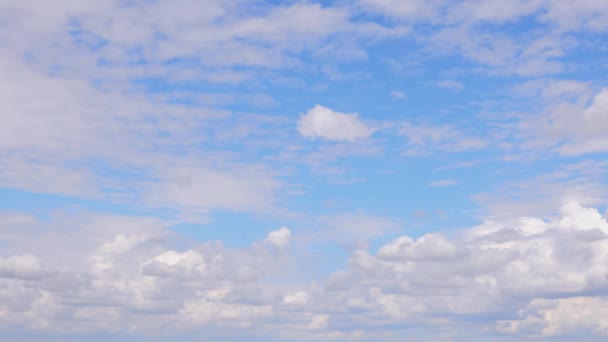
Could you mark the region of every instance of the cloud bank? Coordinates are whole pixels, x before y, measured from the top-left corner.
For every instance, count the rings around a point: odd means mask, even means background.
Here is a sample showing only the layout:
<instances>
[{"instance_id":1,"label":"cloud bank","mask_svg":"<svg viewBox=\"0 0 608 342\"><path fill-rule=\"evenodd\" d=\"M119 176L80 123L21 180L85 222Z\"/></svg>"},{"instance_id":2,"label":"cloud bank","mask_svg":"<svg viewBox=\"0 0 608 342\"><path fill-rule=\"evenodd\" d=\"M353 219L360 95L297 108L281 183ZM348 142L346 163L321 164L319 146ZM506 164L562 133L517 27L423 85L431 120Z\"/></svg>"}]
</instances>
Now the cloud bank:
<instances>
[{"instance_id":1,"label":"cloud bank","mask_svg":"<svg viewBox=\"0 0 608 342\"><path fill-rule=\"evenodd\" d=\"M111 331L117 334L149 334L185 331L211 337L221 329L232 328L235 335L276 336L310 339L345 338L378 339L381 330L404 325L413 329L435 329L440 334L449 332L455 341L476 335L481 338L489 331L518 337L568 335L587 328L598 336L608 334L604 311L608 281L608 222L594 209L570 203L562 207L560 216L548 221L531 217L491 220L449 236L433 232L416 238L401 236L381 245L374 254L363 245L353 249L347 269L337 270L321 283L296 282L287 287L278 287L273 279L288 267L297 267L288 255L294 252L288 245L291 233L286 226L270 232L262 244L256 243L247 248L227 248L220 242L209 241L179 249L170 248L167 232L150 221L122 218L121 233L109 233L89 239L96 247L61 252L51 244L37 250L23 243L39 223L32 221L3 220L0 232L16 253L0 259L0 283L3 289L0 324L6 329L30 329L60 333L76 330L85 333ZM109 218L90 216L88 227L79 227L78 231L51 232L48 241L69 236L76 239L86 235L86 230L105 227Z\"/></svg>"}]
</instances>

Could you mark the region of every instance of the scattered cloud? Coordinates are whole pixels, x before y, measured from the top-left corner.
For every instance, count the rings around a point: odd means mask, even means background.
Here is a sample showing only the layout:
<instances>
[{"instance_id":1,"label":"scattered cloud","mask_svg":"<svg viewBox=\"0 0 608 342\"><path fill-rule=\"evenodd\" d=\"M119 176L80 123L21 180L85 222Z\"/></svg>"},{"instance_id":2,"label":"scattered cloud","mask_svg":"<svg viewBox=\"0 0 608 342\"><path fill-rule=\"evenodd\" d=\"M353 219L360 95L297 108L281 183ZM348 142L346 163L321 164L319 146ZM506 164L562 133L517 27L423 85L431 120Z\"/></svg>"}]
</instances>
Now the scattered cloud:
<instances>
[{"instance_id":1,"label":"scattered cloud","mask_svg":"<svg viewBox=\"0 0 608 342\"><path fill-rule=\"evenodd\" d=\"M282 250L288 245L291 235L291 231L287 227L283 227L279 229L271 232L270 232L266 238L265 241L278 248Z\"/></svg>"},{"instance_id":2,"label":"scattered cloud","mask_svg":"<svg viewBox=\"0 0 608 342\"><path fill-rule=\"evenodd\" d=\"M417 340L442 341L557 339L604 340L607 334L608 223L596 208L606 204L608 162L601 160L608 149L608 90L605 77L608 6L601 1L531 0L366 0L311 3L306 1L258 2L249 0L103 1L29 1L0 1L0 303L0 339L64 340L131 340L140 338L226 340L402 340L405 335ZM459 185L438 211L437 200L415 192Z\"/></svg>"},{"instance_id":3,"label":"scattered cloud","mask_svg":"<svg viewBox=\"0 0 608 342\"><path fill-rule=\"evenodd\" d=\"M374 133L374 129L368 127L364 122L359 119L358 114L354 113L346 113L338 112L326 107L320 105L316 105L304 114L302 114L297 124L298 130L302 136L313 138L320 138L328 140L353 142L357 140L366 138L370 136Z\"/></svg>"},{"instance_id":4,"label":"scattered cloud","mask_svg":"<svg viewBox=\"0 0 608 342\"><path fill-rule=\"evenodd\" d=\"M538 115L525 117L521 120L520 125L526 148L550 148L561 155L580 155L608 150L608 141L604 133L608 127L608 89L604 88L594 95L591 101L561 102L550 105L546 112Z\"/></svg>"}]
</instances>

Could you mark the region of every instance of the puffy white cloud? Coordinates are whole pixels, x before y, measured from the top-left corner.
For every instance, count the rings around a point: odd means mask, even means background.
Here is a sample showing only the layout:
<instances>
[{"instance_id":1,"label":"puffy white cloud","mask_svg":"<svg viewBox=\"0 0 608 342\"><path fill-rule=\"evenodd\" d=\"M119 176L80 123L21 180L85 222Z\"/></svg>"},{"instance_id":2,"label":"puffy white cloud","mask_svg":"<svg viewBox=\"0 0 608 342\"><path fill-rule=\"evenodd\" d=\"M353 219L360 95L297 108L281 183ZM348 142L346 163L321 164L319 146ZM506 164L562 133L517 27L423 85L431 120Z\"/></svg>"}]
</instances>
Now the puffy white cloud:
<instances>
[{"instance_id":1,"label":"puffy white cloud","mask_svg":"<svg viewBox=\"0 0 608 342\"><path fill-rule=\"evenodd\" d=\"M530 304L519 312L520 319L498 322L497 329L502 332L536 334L546 337L580 333L582 331L588 331L600 336L608 336L608 297L573 297L571 298L547 299L544 298L532 300Z\"/></svg>"},{"instance_id":2,"label":"puffy white cloud","mask_svg":"<svg viewBox=\"0 0 608 342\"><path fill-rule=\"evenodd\" d=\"M359 119L358 114L354 113L350 114L346 113L337 112L329 108L320 105L316 105L306 113L302 115L297 123L298 131L304 136L312 138L321 138L329 140L342 141L348 141L350 142L369 137L374 131Z\"/></svg>"},{"instance_id":3,"label":"puffy white cloud","mask_svg":"<svg viewBox=\"0 0 608 342\"><path fill-rule=\"evenodd\" d=\"M378 256L385 259L434 259L449 258L454 256L456 252L456 247L444 237L442 235L434 234L427 234L415 240L415 241L406 236L401 237L381 247L378 251Z\"/></svg>"},{"instance_id":4,"label":"puffy white cloud","mask_svg":"<svg viewBox=\"0 0 608 342\"><path fill-rule=\"evenodd\" d=\"M264 241L276 247L281 250L285 248L289 243L291 235L291 231L286 227L281 227L280 229L270 232L267 236Z\"/></svg>"},{"instance_id":5,"label":"puffy white cloud","mask_svg":"<svg viewBox=\"0 0 608 342\"><path fill-rule=\"evenodd\" d=\"M569 298L590 293L598 293L588 301L603 301L602 292L607 284L608 268L604 266L607 259L608 223L597 210L584 208L576 203L569 203L562 208L561 218L550 221L533 218L487 221L481 225L461 232L450 239L440 234L428 234L416 239L405 236L396 239L380 247L375 256L364 249L358 249L351 255L350 270L335 272L326 284L333 296L340 296L353 310L348 316L361 324L369 322L375 317L382 317L389 322L432 322L434 318L459 326L459 320L452 321L456 316L513 315L527 306L549 297L565 301ZM576 323L577 328L567 328L554 334L567 334L577 329L605 334L599 327L601 323L594 322L587 325ZM514 328L526 324L525 316L519 324L517 320L497 325L504 331L510 326L512 333L526 335L534 332ZM339 301L326 301L327 307L345 305ZM355 315L356 309L366 308L369 315ZM470 336L459 327L455 336ZM555 317L548 311L545 317ZM490 319L484 324L493 325ZM592 311L595 305L585 309Z\"/></svg>"},{"instance_id":6,"label":"puffy white cloud","mask_svg":"<svg viewBox=\"0 0 608 342\"><path fill-rule=\"evenodd\" d=\"M202 276L207 269L204 257L200 254L193 250L189 250L181 253L174 251L168 251L156 256L142 266L143 272L148 275L163 276L174 276L180 273L186 276Z\"/></svg>"},{"instance_id":7,"label":"puffy white cloud","mask_svg":"<svg viewBox=\"0 0 608 342\"><path fill-rule=\"evenodd\" d=\"M159 234L144 234L146 225L154 231L153 221L122 221L121 232L98 235L65 233L72 242L89 240L97 247L75 249L81 263L45 257L56 251L52 247L38 250L37 255L18 254L0 259L0 325L65 333L77 328L80 333L129 331L136 335L163 330L164 334L195 332L203 336L228 337L226 327L237 328L240 333L284 338L319 339L357 337L375 340L402 326L447 327L454 339L465 339L490 328L519 339L540 334L551 336L586 333L601 335L608 334L604 318L605 290L608 283L608 222L596 209L583 207L573 202L563 206L559 217L550 220L528 217L505 219L488 219L478 226L449 234L431 233L416 238L401 236L385 243L373 254L362 244L354 248L347 269L335 272L325 281L297 278L288 286L271 280L285 271L285 254L278 255L256 243L249 248L228 248L217 242L204 242L179 250L171 240L158 239ZM291 234L286 227L268 233L265 243L284 249ZM27 226L38 223L8 218L3 224ZM25 250L14 237L7 240L15 250ZM40 276L42 269L58 271ZM24 238L33 239L26 228Z\"/></svg>"}]
</instances>

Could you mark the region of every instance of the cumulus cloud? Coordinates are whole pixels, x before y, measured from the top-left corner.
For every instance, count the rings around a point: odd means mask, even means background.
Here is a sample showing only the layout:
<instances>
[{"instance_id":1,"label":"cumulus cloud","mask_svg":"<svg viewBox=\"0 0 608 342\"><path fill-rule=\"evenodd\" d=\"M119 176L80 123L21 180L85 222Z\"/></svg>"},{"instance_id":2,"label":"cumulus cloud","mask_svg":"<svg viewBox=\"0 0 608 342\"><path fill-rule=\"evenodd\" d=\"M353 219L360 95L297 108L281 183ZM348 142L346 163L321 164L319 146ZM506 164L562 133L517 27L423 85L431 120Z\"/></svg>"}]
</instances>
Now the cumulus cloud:
<instances>
[{"instance_id":1,"label":"cumulus cloud","mask_svg":"<svg viewBox=\"0 0 608 342\"><path fill-rule=\"evenodd\" d=\"M264 241L282 250L288 245L291 235L291 231L286 227L281 227L280 229L270 232L267 236Z\"/></svg>"},{"instance_id":2,"label":"cumulus cloud","mask_svg":"<svg viewBox=\"0 0 608 342\"><path fill-rule=\"evenodd\" d=\"M605 301L602 290L607 284L608 269L603 266L607 259L608 223L597 210L584 208L576 203L569 203L561 209L561 218L550 221L533 218L516 218L496 221L488 220L481 225L461 232L460 236L449 238L441 234L427 234L415 239L405 236L400 237L380 247L375 256L364 249L358 249L352 254L349 271L336 272L330 278L326 287L334 293L341 293L354 310L363 308L383 317L389 322L427 322L440 318L450 320L456 316L511 315L521 311L522 319L505 322L486 321L487 327L497 327L503 332L511 328L511 333L524 335L533 334L553 323L552 334L564 334L587 329L603 334L601 323L596 320L586 324L562 319L546 322L553 317L551 305L544 311L534 313L534 307L548 298L554 298L548 303L568 303L572 297L590 293L598 294L587 299L573 301L581 304ZM536 330L523 329L530 322L536 326ZM361 323L370 317L355 316ZM586 310L593 311L596 305L589 305ZM530 316L524 310L529 304ZM335 301L331 304L341 305Z\"/></svg>"},{"instance_id":3,"label":"cumulus cloud","mask_svg":"<svg viewBox=\"0 0 608 342\"><path fill-rule=\"evenodd\" d=\"M242 333L306 339L353 336L374 340L404 324L430 328L438 324L449 328L454 339L482 336L489 328L519 338L537 335L557 336L586 331L600 335L607 334L603 308L607 299L604 290L608 284L608 221L596 210L572 202L563 206L559 217L549 220L531 217L491 218L477 226L450 234L430 233L416 238L404 235L384 243L373 254L363 245L355 246L346 269L337 270L324 281L297 280L291 291L273 282L272 277L285 272L285 257L255 244L249 248L229 248L218 242L197 243L180 250L173 242L160 240L136 227L122 226L123 233L101 236L70 234L76 238L96 241L97 248L76 249L80 263L45 257L55 250L41 249L34 254L17 254L0 259L1 325L11 324L26 330L33 326L40 330L73 331L76 323L82 333L101 331L128 331L135 334L163 329L166 334L204 329L208 336L228 336L219 329L233 327ZM283 227L269 233L263 242L285 249L291 234L288 228ZM43 269L61 270L41 276ZM16 249L24 250L13 240L7 240ZM0 220L4 224L15 224L14 220ZM49 265L43 267L40 260L48 260Z\"/></svg>"},{"instance_id":4,"label":"cumulus cloud","mask_svg":"<svg viewBox=\"0 0 608 342\"><path fill-rule=\"evenodd\" d=\"M302 115L297 123L298 131L304 136L312 138L319 138L337 141L347 141L351 142L368 137L373 134L374 130L361 121L356 113L351 114L338 112L326 107L319 105L315 105L312 109Z\"/></svg>"},{"instance_id":5,"label":"cumulus cloud","mask_svg":"<svg viewBox=\"0 0 608 342\"><path fill-rule=\"evenodd\" d=\"M608 314L608 297L574 297L572 298L546 299L535 299L524 309L519 312L520 319L517 319L497 322L497 330L504 333L523 333L539 335L547 338L570 334L575 334L581 331L590 331L599 336L608 336L608 319L606 318Z\"/></svg>"}]
</instances>

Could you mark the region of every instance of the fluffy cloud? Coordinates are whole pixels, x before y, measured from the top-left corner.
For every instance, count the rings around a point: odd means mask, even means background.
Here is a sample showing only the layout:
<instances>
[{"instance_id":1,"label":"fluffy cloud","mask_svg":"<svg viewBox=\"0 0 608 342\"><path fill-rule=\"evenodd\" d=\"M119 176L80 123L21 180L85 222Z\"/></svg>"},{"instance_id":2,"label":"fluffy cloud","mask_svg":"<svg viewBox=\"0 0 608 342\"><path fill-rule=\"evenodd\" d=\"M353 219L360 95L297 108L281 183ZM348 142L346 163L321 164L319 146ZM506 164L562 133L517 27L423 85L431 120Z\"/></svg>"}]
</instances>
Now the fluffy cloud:
<instances>
[{"instance_id":1,"label":"fluffy cloud","mask_svg":"<svg viewBox=\"0 0 608 342\"><path fill-rule=\"evenodd\" d=\"M524 309L519 312L520 319L498 322L497 329L502 332L511 333L522 333L535 334L546 337L580 333L582 331L590 331L600 336L608 336L607 306L608 302L608 297L574 297L572 298L548 299L535 299Z\"/></svg>"},{"instance_id":2,"label":"fluffy cloud","mask_svg":"<svg viewBox=\"0 0 608 342\"><path fill-rule=\"evenodd\" d=\"M596 210L583 208L573 202L562 207L562 217L549 222L534 218L523 218L500 221L487 221L481 225L462 232L460 236L449 239L441 234L428 234L416 239L405 236L396 239L380 247L375 256L364 249L355 250L351 259L349 271L335 272L325 288L335 296L341 296L353 310L351 318L360 324L368 323L375 317L382 317L389 322L431 322L435 319L458 325L459 317L491 315L511 315L528 306L530 311L544 301L572 305L604 301L602 292L607 284L608 268L603 266L607 260L608 223ZM522 328L531 321L538 326L551 326L551 334L565 334L591 328L597 333L605 334L597 320L587 323L565 319L552 319L553 304L544 309L524 316L521 321L495 322L500 331L511 329L511 333L526 335L533 332ZM598 293L593 297L570 301L571 297L588 293ZM354 315L355 310L363 310L369 314ZM489 320L485 323L489 327L495 324ZM593 312L594 304L585 308ZM462 330L453 337L460 336Z\"/></svg>"},{"instance_id":3,"label":"fluffy cloud","mask_svg":"<svg viewBox=\"0 0 608 342\"><path fill-rule=\"evenodd\" d=\"M303 136L314 138L320 138L337 141L348 141L350 142L369 137L374 131L361 121L356 113L350 114L333 111L332 109L320 105L316 105L306 113L301 116L297 124L298 130Z\"/></svg>"},{"instance_id":4,"label":"fluffy cloud","mask_svg":"<svg viewBox=\"0 0 608 342\"><path fill-rule=\"evenodd\" d=\"M125 331L132 329L141 333L148 329L156 331L166 324L174 324L173 333L177 333L178 329L193 330L202 324L210 328L223 326L248 327L255 321L266 320L276 310L280 311L282 294L262 279L279 270L284 259L265 244L257 242L249 248L237 249L225 247L219 242L208 242L192 245L190 249L175 249L176 240L170 238L171 233L162 228L153 220L118 217L88 216L84 221L88 224L74 227L75 222L50 222L52 229L35 238L32 232L40 229L41 222L15 219L0 220L0 234L11 249L22 252L0 258L0 326L63 332L76 330L74 323L86 318L87 324L78 325L77 330L84 333ZM270 233L266 241L278 248L285 248L291 232L285 227ZM54 241L68 241L75 247L62 249L62 245ZM57 225L73 226L65 231Z\"/></svg>"},{"instance_id":5,"label":"fluffy cloud","mask_svg":"<svg viewBox=\"0 0 608 342\"><path fill-rule=\"evenodd\" d=\"M59 253L52 246L32 254L14 254L0 259L1 324L26 329L72 331L85 317L88 323L77 327L83 333L106 331L140 333L162 329L164 333L195 332L204 326L208 335L219 337L221 327L234 327L238 333L309 339L352 336L373 340L384 335L383 331L405 323L420 327L440 325L450 328L453 339L472 337L491 329L520 338L538 334L553 336L584 332L600 335L608 334L602 308L607 300L603 291L608 285L608 222L596 211L571 202L562 207L560 217L548 221L530 217L488 220L478 226L447 236L436 232L416 238L401 236L380 246L374 255L361 244L354 249L347 269L335 272L324 282L299 281L292 291L273 283L268 276L284 272L285 255L276 255L266 244L284 248L291 234L285 227L269 233L263 243L254 243L250 248L232 249L214 241L197 244L188 249L176 249L155 234L144 233L134 221L123 221L122 233L102 236L71 234L74 242L86 237L98 246L77 250L78 262L46 258L47 253ZM3 225L30 225L36 222L10 219L1 221ZM7 239L14 250L24 250L16 240ZM473 326L464 323L473 317L477 323ZM150 221L142 226L153 228ZM33 239L24 234L21 239ZM40 260L48 260L43 267Z\"/></svg>"},{"instance_id":6,"label":"fluffy cloud","mask_svg":"<svg viewBox=\"0 0 608 342\"><path fill-rule=\"evenodd\" d=\"M291 231L286 227L281 227L280 229L270 232L264 241L282 250L288 245L291 235Z\"/></svg>"}]
</instances>

